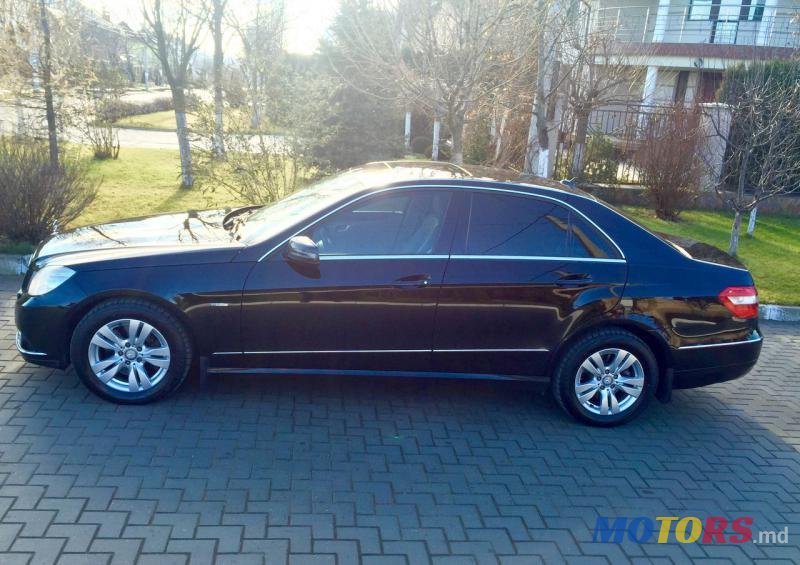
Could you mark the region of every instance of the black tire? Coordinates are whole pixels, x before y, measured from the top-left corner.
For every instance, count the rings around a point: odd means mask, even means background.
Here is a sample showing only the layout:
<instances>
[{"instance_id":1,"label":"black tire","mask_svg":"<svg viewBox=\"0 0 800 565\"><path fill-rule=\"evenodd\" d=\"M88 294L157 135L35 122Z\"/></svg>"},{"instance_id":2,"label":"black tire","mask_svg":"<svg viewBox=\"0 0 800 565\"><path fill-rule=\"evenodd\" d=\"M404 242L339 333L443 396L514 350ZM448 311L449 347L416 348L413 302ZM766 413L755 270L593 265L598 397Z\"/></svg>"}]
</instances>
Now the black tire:
<instances>
[{"instance_id":1,"label":"black tire","mask_svg":"<svg viewBox=\"0 0 800 565\"><path fill-rule=\"evenodd\" d=\"M581 337L573 343L563 352L552 376L552 389L556 402L565 412L581 422L595 426L607 427L619 425L629 421L638 416L648 405L658 387L659 368L655 356L647 344L631 332L618 328L607 328L593 331ZM641 392L627 409L616 414L601 415L588 410L579 400L575 389L577 373L582 364L594 353L611 348L620 348L632 353L640 362L644 371L644 382Z\"/></svg>"},{"instance_id":2,"label":"black tire","mask_svg":"<svg viewBox=\"0 0 800 565\"><path fill-rule=\"evenodd\" d=\"M70 344L71 361L81 381L93 392L104 399L121 404L145 404L162 398L176 390L185 380L192 362L192 345L188 332L182 323L168 310L150 301L137 298L120 298L103 301L90 310L75 327ZM154 327L163 337L169 347L169 365L160 380L147 389L134 392L116 390L110 386L104 385L91 369L89 355L90 342L97 331L104 325L113 321L129 318L140 320Z\"/></svg>"}]
</instances>

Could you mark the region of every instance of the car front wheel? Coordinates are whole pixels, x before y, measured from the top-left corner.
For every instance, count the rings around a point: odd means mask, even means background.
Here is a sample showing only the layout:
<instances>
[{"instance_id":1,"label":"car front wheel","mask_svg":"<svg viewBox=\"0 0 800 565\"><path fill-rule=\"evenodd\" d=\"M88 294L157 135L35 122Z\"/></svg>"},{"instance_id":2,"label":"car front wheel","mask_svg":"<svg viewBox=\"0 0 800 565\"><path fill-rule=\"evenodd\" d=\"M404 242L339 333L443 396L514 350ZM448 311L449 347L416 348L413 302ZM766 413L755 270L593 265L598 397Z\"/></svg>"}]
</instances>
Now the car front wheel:
<instances>
[{"instance_id":1,"label":"car front wheel","mask_svg":"<svg viewBox=\"0 0 800 565\"><path fill-rule=\"evenodd\" d=\"M191 341L183 325L169 311L149 301L138 299L112 299L99 304L86 314L76 327L70 345L71 360L79 377L88 388L105 399L124 404L144 404L161 398L178 388L185 378L191 364Z\"/></svg>"},{"instance_id":2,"label":"car front wheel","mask_svg":"<svg viewBox=\"0 0 800 565\"><path fill-rule=\"evenodd\" d=\"M592 332L579 339L565 351L554 373L553 390L557 402L566 412L582 422L599 426L612 426L621 424L634 418L645 408L654 394L658 383L658 366L652 351L640 338L623 329L610 328Z\"/></svg>"}]
</instances>

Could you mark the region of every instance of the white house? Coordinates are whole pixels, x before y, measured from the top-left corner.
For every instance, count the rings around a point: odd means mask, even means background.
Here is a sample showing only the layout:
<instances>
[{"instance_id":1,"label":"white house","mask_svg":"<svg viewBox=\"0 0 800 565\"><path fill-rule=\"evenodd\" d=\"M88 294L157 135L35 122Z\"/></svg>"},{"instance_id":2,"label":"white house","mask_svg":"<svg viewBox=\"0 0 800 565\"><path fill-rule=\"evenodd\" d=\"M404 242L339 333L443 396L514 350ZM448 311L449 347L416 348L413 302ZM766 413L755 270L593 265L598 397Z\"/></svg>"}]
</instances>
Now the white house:
<instances>
[{"instance_id":1,"label":"white house","mask_svg":"<svg viewBox=\"0 0 800 565\"><path fill-rule=\"evenodd\" d=\"M620 53L634 64L646 67L641 86L633 91L642 93L639 100L644 105L679 102L712 101L725 69L739 62L790 57L800 48L800 2L784 0L649 0L591 0L591 25L612 32Z\"/></svg>"}]
</instances>

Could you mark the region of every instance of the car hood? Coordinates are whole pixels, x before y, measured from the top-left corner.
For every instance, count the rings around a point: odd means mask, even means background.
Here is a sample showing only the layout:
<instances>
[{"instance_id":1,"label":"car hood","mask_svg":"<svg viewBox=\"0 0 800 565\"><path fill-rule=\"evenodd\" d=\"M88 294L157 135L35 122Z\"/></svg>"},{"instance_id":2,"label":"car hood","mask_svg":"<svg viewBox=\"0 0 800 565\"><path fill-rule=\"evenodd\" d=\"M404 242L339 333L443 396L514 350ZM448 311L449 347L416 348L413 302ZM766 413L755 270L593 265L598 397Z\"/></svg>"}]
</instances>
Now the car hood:
<instances>
[{"instance_id":1,"label":"car hood","mask_svg":"<svg viewBox=\"0 0 800 565\"><path fill-rule=\"evenodd\" d=\"M32 259L39 264L66 254L77 260L77 255L112 257L134 256L151 253L209 248L242 247L222 225L226 210L212 210L210 211L157 215L98 225L85 226L53 235L40 245Z\"/></svg>"}]
</instances>

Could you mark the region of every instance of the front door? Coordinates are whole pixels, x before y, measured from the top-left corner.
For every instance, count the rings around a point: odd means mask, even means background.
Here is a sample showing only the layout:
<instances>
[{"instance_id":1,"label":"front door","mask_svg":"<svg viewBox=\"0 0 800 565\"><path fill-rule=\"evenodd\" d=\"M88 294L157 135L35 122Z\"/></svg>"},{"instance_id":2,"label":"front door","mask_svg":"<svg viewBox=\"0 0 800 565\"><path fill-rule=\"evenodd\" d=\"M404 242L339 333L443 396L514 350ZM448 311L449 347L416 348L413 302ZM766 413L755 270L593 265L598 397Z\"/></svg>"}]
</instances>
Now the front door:
<instances>
[{"instance_id":1,"label":"front door","mask_svg":"<svg viewBox=\"0 0 800 565\"><path fill-rule=\"evenodd\" d=\"M626 281L626 264L611 242L579 214L551 200L503 191L475 191L463 194L467 212L454 237L451 259L440 294L434 343L434 368L439 371L528 376L544 376L550 356L565 334L588 316L599 316L618 302Z\"/></svg>"},{"instance_id":2,"label":"front door","mask_svg":"<svg viewBox=\"0 0 800 565\"><path fill-rule=\"evenodd\" d=\"M286 260L280 248L254 267L246 283L243 296L242 329L243 360L248 366L340 370L429 371L436 301L447 263L453 232L452 222L447 219L451 195L448 190L403 188L390 190L363 198L321 220L300 234L309 236L320 248L319 268L298 266Z\"/></svg>"}]
</instances>

